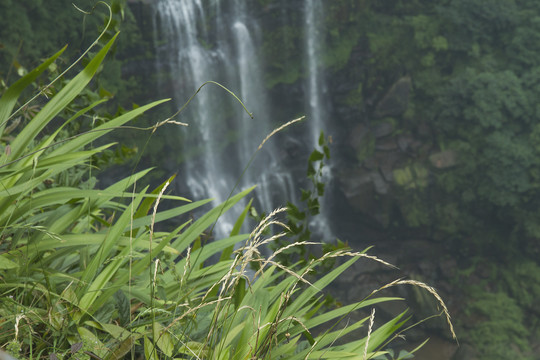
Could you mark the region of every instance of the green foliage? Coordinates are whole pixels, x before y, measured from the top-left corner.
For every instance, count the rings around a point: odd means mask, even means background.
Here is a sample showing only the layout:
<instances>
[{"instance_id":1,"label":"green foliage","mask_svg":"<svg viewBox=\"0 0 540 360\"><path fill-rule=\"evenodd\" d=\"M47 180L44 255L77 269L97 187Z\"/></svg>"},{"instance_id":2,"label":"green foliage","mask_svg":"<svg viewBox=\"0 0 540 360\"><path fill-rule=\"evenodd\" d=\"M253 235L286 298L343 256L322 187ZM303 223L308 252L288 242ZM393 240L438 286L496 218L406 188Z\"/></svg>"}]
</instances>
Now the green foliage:
<instances>
[{"instance_id":1,"label":"green foliage","mask_svg":"<svg viewBox=\"0 0 540 360\"><path fill-rule=\"evenodd\" d=\"M301 63L299 59L293 57L294 52L299 46L299 34L296 28L285 25L277 27L271 31L263 32L264 40L262 50L268 65L268 69L266 73L266 79L267 87L271 88L280 83L291 84L297 81L302 74Z\"/></svg>"},{"instance_id":2,"label":"green foliage","mask_svg":"<svg viewBox=\"0 0 540 360\"><path fill-rule=\"evenodd\" d=\"M530 0L502 1L464 0L442 1L356 1L357 9L351 9L349 0L337 0L328 7L334 8L327 17L328 36L345 34L351 20L358 33L353 52L342 62L351 64L341 73L327 64L328 78L337 79L339 86L332 87L342 112L361 113L362 119L374 119L378 99L382 99L395 81L404 75L411 76L413 87L408 110L396 120L396 132L411 134L423 144L409 153L414 160L393 163L392 203L400 209L403 221L391 221L401 227L420 227L419 231L449 247L456 258L467 262L471 257L481 255L488 261L510 263L494 285L482 284L491 291L473 293L468 314L473 321L478 315L482 321L480 326L470 325L472 333L465 336L483 358L527 358L528 342L537 338L536 310L531 309L531 299L536 297L539 271L536 262L540 232L539 217L540 181L539 71L540 59L539 2ZM365 161L366 154L377 153L372 139L367 138L358 148L348 167ZM437 167L429 157L446 150L456 154L456 163L446 167ZM350 14L341 18L345 26L333 21L340 7ZM347 90L342 92L343 78L349 81ZM513 264L516 258L523 259L522 264Z\"/></svg>"},{"instance_id":3,"label":"green foliage","mask_svg":"<svg viewBox=\"0 0 540 360\"><path fill-rule=\"evenodd\" d=\"M461 270L459 277L454 280L463 283L462 287L465 297L463 301L466 305L463 319L459 323L462 329L463 339L475 348L479 359L504 359L510 357L518 359L534 359L534 352L530 343L530 339L536 339L540 329L540 324L536 316L535 300L540 288L540 268L534 261L514 259L511 263L494 263L486 256L471 258L472 264L468 269Z\"/></svg>"},{"instance_id":4,"label":"green foliage","mask_svg":"<svg viewBox=\"0 0 540 360\"><path fill-rule=\"evenodd\" d=\"M365 138L358 147L356 154L356 157L359 163L363 162L363 161L372 156L373 156L375 149L375 138L371 133L364 137Z\"/></svg>"},{"instance_id":5,"label":"green foliage","mask_svg":"<svg viewBox=\"0 0 540 360\"><path fill-rule=\"evenodd\" d=\"M71 44L68 56L68 61L72 61L80 49L87 48L94 40L94 29L98 28L102 30L109 18L107 7L99 5L95 6L95 1L85 1L77 4L78 9L85 11L95 11L94 16L89 16L70 4L57 1L47 2L46 7L43 1L35 1L29 0L13 1L9 0L0 3L0 11L9 21L5 21L0 31L0 74L0 78L8 81L10 76L15 75L15 70L20 74L24 75L26 66L32 66L31 62L41 58L59 48L67 42ZM106 42L118 31L117 25L121 21L123 10L122 5L125 0L110 0L113 16L111 20L109 37L102 40Z\"/></svg>"},{"instance_id":6,"label":"green foliage","mask_svg":"<svg viewBox=\"0 0 540 360\"><path fill-rule=\"evenodd\" d=\"M467 308L467 315L481 316L480 320L476 321L467 332L468 341L475 345L479 353L479 359L505 359L512 358L525 360L534 358L523 354L529 353L530 349L527 341L529 333L524 323L524 315L522 310L516 302L516 301L503 292L495 293L476 291L472 297L474 299ZM517 345L518 349L513 347Z\"/></svg>"},{"instance_id":7,"label":"green foliage","mask_svg":"<svg viewBox=\"0 0 540 360\"><path fill-rule=\"evenodd\" d=\"M352 50L359 40L360 34L357 28L353 27L343 28L334 27L333 31L330 32L327 41L327 48L323 53L323 62L325 67L335 70L342 69L349 61Z\"/></svg>"},{"instance_id":8,"label":"green foliage","mask_svg":"<svg viewBox=\"0 0 540 360\"><path fill-rule=\"evenodd\" d=\"M185 215L210 202L205 200L192 203L181 197L166 194L171 178L152 191L135 186L150 170L137 172L101 190L94 189L85 174L78 176L79 181L60 181L52 186L48 180L94 164L94 157L113 145L92 146L97 140L164 101L157 101L103 121L87 131L60 137L67 125L86 121L84 116L103 100L88 101L84 96L85 88L100 69L104 59L116 39L116 34L88 61L82 71L57 89L17 132L1 138L3 151L0 156L0 344L20 358L52 358L69 357L119 359L131 352L132 357L157 358L230 359L260 358L269 359L333 359L366 353L368 358L387 354L380 350L408 320L404 313L364 334L349 342L339 341L346 335L357 331L373 320L369 315L351 324L342 322L352 311L371 307L381 302L400 300L393 298L369 298L331 310L324 310L320 301L321 291L363 255L337 249L326 252L322 259L287 265L276 261L281 249L268 258L261 258L258 248L282 236L264 237L265 229L278 222L275 212L261 221L251 234L238 234L249 205L239 219L230 237L204 243L204 233L218 218L252 190L248 189L232 197L195 220L187 220L168 232L154 231L155 224ZM0 99L0 123L5 134L14 118L13 110L22 91L58 58L58 53L10 87ZM323 150L312 153L307 171L315 188L304 193L309 214L318 214L318 199L325 191L320 179L324 160L329 158L329 150L322 134L319 143ZM306 275L325 265L324 258L351 258L309 282ZM55 118L70 109L72 101L81 101L81 110L57 125ZM157 211L161 201L181 202L168 210ZM246 271L252 263L258 265L256 273L249 276ZM209 261L221 254L219 262ZM42 135L49 126L50 134ZM99 159L107 162L107 154ZM302 233L309 237L306 227Z\"/></svg>"},{"instance_id":9,"label":"green foliage","mask_svg":"<svg viewBox=\"0 0 540 360\"><path fill-rule=\"evenodd\" d=\"M279 239L269 246L274 252L290 243L295 243L310 242L312 235L311 231L309 227L311 221L320 213L321 199L323 198L325 190L325 185L323 177L323 171L325 164L330 158L330 148L323 132L321 131L318 143L318 149L314 149L308 160L306 176L309 181L310 188L301 190L301 205L294 204L290 202L287 203L287 219L286 226L288 230L287 239ZM306 265L312 260L315 259L315 255L308 245L297 245L285 251L280 251L276 258L281 263L288 266L298 263ZM325 253L346 248L346 244L338 240L335 244L326 243L322 246ZM328 271L336 262L329 259L323 271Z\"/></svg>"},{"instance_id":10,"label":"green foliage","mask_svg":"<svg viewBox=\"0 0 540 360\"><path fill-rule=\"evenodd\" d=\"M540 266L533 261L529 260L515 264L509 270L511 271L505 271L501 274L504 281L504 286L513 299L515 299L518 304L527 311L535 311L536 300L540 295ZM538 327L540 324L536 322L535 326Z\"/></svg>"}]
</instances>

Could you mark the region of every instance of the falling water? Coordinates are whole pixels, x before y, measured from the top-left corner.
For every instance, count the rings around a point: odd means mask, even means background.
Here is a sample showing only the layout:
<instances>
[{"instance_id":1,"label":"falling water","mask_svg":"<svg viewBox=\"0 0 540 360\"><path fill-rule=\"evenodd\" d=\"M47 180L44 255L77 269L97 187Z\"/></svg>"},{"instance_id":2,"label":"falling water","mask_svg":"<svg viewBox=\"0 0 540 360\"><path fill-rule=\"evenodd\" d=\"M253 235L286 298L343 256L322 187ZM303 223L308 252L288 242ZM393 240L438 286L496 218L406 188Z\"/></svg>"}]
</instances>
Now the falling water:
<instances>
[{"instance_id":1,"label":"falling water","mask_svg":"<svg viewBox=\"0 0 540 360\"><path fill-rule=\"evenodd\" d=\"M326 116L326 109L324 95L326 91L326 86L321 69L322 48L320 39L322 33L321 24L323 23L322 19L324 12L321 0L305 0L305 22L306 44L306 61L308 69L307 86L307 101L308 113L313 123L311 127L313 145L316 145L321 130L324 130L324 120Z\"/></svg>"},{"instance_id":2,"label":"falling water","mask_svg":"<svg viewBox=\"0 0 540 360\"><path fill-rule=\"evenodd\" d=\"M207 86L198 93L182 119L190 124L183 139L184 152L197 154L186 161L184 178L192 197L198 199L212 197L216 203L226 200L260 143L272 129L272 117L263 80L262 61L257 53L260 49L260 31L256 22L248 14L249 3L241 1L161 0L156 4L155 31L161 37L156 40L159 63L158 72L167 72L174 85L174 91L180 107L205 81L212 80L221 83L235 93L255 115L251 118L231 96L220 88ZM239 189L258 184L256 199L260 208L267 212L278 206L283 206L287 199L294 200L295 186L290 172L281 165L277 156L278 152L273 142L268 142L260 152L250 168L243 176ZM231 213L218 223L217 235L226 235L230 230L237 214Z\"/></svg>"},{"instance_id":3,"label":"falling water","mask_svg":"<svg viewBox=\"0 0 540 360\"><path fill-rule=\"evenodd\" d=\"M167 68L170 75L177 79L173 83L178 97L187 100L192 93L206 81L216 77L219 64L219 50L209 50L205 48L199 39L207 40L208 36L200 25L207 17L201 1L160 1L157 6L163 38L168 40L167 47L159 48L158 59L165 59L169 62ZM188 175L186 179L192 195L196 198L211 196L220 201L224 200L228 184L227 173L215 155L219 152L223 142L220 122L215 121L214 94L206 89L199 93L196 99L188 109L188 115L185 117L190 119L190 131L197 132L191 135L198 138L197 144L198 150L206 155L194 161L186 162ZM215 176L204 176L212 173Z\"/></svg>"},{"instance_id":4,"label":"falling water","mask_svg":"<svg viewBox=\"0 0 540 360\"><path fill-rule=\"evenodd\" d=\"M323 38L324 31L323 24L324 8L321 0L305 0L304 8L306 43L305 55L308 73L306 81L306 98L308 114L312 123L310 127L311 131L311 141L312 147L317 147L321 129L326 132L327 114L328 106L326 80L325 82L323 67L321 61L323 54ZM313 233L317 234L324 239L330 239L331 235L325 203L325 197L320 199L321 205L321 214L312 220L310 224ZM323 181L328 185L331 180L331 173L329 164L325 164L323 175Z\"/></svg>"},{"instance_id":5,"label":"falling water","mask_svg":"<svg viewBox=\"0 0 540 360\"><path fill-rule=\"evenodd\" d=\"M196 199L214 197L216 204L225 201L262 140L275 127L291 118L277 120L273 118L271 110L277 104L271 104L264 81L261 32L257 18L250 13L257 4L241 0L158 0L155 6L155 34L159 34L155 40L158 57L158 73L165 74L164 85L173 88L179 107L207 80L218 81L235 93L254 114L252 119L237 101L225 91L216 86L206 85L197 95L181 118L190 125L179 140L184 148L175 150L192 156L187 157L182 170L185 185L190 196ZM304 62L306 68L305 93L306 112L309 119L308 143L303 146L307 155L316 145L320 130L324 128L326 117L325 85L321 62L322 48L320 44L323 9L321 0L304 0L305 31ZM285 205L287 200L297 203L298 182L284 163L283 148L274 140L265 144L248 171L243 174L238 190L257 184L256 201L260 210L268 212L277 207ZM221 237L229 232L238 214L230 213L218 223L217 232ZM322 234L328 232L320 230L325 220L321 219L313 224L316 231Z\"/></svg>"}]
</instances>

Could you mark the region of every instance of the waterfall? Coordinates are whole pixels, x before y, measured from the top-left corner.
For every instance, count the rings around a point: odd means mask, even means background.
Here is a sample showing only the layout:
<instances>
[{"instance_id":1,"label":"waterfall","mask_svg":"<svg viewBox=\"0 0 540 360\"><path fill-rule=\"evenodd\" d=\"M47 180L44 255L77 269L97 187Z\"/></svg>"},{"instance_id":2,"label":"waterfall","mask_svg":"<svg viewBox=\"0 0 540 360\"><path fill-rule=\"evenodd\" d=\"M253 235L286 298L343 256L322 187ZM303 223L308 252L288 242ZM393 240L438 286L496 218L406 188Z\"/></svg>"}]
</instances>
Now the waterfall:
<instances>
[{"instance_id":1,"label":"waterfall","mask_svg":"<svg viewBox=\"0 0 540 360\"><path fill-rule=\"evenodd\" d=\"M155 5L154 28L156 49L158 57L157 72L162 75L162 87L173 90L178 107L182 106L202 84L209 80L219 82L236 94L253 114L252 119L234 98L218 86L206 85L196 96L180 119L190 125L177 136L183 148L177 149L186 159L181 172L184 185L180 190L195 199L214 198L216 204L226 200L260 143L273 128L291 119L274 119L271 110L280 104L271 103L264 81L262 50L262 37L259 20L253 14L259 4L242 0L158 0ZM302 146L307 155L316 146L320 131L324 128L327 116L326 88L322 70L322 48L321 43L323 8L321 0L304 0L304 61L306 75L304 85L305 108L290 111L306 113L309 118L307 140ZM239 183L238 190L257 184L255 200L259 210L266 212L285 205L287 200L298 203L295 194L299 192L298 182L304 179L304 173L293 175L285 164L286 157L282 138L267 142ZM224 236L230 231L238 213L230 212L217 224L218 236ZM328 236L326 220L321 218L312 224L316 233ZM302 141L295 138L288 140L297 143Z\"/></svg>"},{"instance_id":2,"label":"waterfall","mask_svg":"<svg viewBox=\"0 0 540 360\"><path fill-rule=\"evenodd\" d=\"M324 120L326 116L326 109L324 97L326 90L326 85L322 74L320 61L322 57L322 51L320 38L322 33L321 25L324 12L323 6L320 0L305 0L305 12L306 60L308 73L307 80L307 102L308 114L312 120L311 131L312 145L315 146L318 141L320 131L324 130Z\"/></svg>"},{"instance_id":3,"label":"waterfall","mask_svg":"<svg viewBox=\"0 0 540 360\"><path fill-rule=\"evenodd\" d=\"M328 129L326 125L327 123L329 104L326 83L324 76L323 65L320 60L323 58L324 10L322 0L305 0L304 8L305 26L305 56L308 74L305 87L306 98L308 115L312 123L310 127L311 131L310 135L312 147L317 147L321 130L327 133ZM326 195L320 201L321 213L310 221L310 226L312 233L316 234L324 240L331 240L332 234L328 217L328 209ZM326 163L323 172L322 181L328 186L332 180L330 164Z\"/></svg>"},{"instance_id":4,"label":"waterfall","mask_svg":"<svg viewBox=\"0 0 540 360\"><path fill-rule=\"evenodd\" d=\"M209 80L218 82L234 92L254 115L251 119L239 103L225 91L217 86L207 85L197 95L183 114L182 120L190 125L183 131L181 152L192 154L183 165L183 179L190 196L195 199L214 198L217 205L227 199L258 146L274 126L262 73L262 60L259 55L261 36L258 25L249 14L249 3L242 1L160 0L155 6L154 26L157 37L155 41L158 58L158 73L168 74L162 82L173 84L165 87L173 88L175 101L179 107L204 83ZM288 170L280 164L275 143L271 141L266 143L242 179L236 191L257 184L256 199L259 210L268 212L279 206L284 206L286 200L294 200L295 188L294 180ZM230 212L221 219L216 229L219 236L227 235L230 231L238 213Z\"/></svg>"}]
</instances>

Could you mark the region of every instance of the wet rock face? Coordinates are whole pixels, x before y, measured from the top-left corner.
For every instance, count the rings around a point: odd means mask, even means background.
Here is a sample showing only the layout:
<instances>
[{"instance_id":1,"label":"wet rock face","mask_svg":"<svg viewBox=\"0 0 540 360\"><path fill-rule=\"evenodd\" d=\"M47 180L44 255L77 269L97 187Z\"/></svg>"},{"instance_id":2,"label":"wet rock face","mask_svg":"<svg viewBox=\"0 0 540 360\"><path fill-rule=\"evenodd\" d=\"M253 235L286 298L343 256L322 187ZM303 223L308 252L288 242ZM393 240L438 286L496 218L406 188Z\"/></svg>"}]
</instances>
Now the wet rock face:
<instances>
[{"instance_id":1,"label":"wet rock face","mask_svg":"<svg viewBox=\"0 0 540 360\"><path fill-rule=\"evenodd\" d=\"M391 203L388 197L390 190L389 184L378 170L369 170L360 168L348 169L338 174L337 181L339 189L343 194L349 206L355 211L362 215L362 217L380 226L387 227L390 219L389 214L389 207Z\"/></svg>"},{"instance_id":2,"label":"wet rock face","mask_svg":"<svg viewBox=\"0 0 540 360\"><path fill-rule=\"evenodd\" d=\"M352 155L333 169L336 179L337 191L341 192L349 207L363 216L375 221L376 226L386 227L393 223L399 223L403 221L410 226L415 227L428 224L431 218L424 208L417 208L411 196L406 197L407 191L414 190L417 195L422 194L429 190L434 181L436 173L459 165L457 151L452 149L441 151L433 139L432 130L428 121L414 118L414 112L404 114L408 106L412 82L408 75L397 80L390 88L374 108L364 107L367 112L359 114L363 119L347 127L340 145L346 152ZM410 123L405 128L402 123ZM408 130L397 131L404 128Z\"/></svg>"},{"instance_id":3,"label":"wet rock face","mask_svg":"<svg viewBox=\"0 0 540 360\"><path fill-rule=\"evenodd\" d=\"M435 153L429 156L430 161L433 166L439 169L443 169L455 166L457 163L457 155L456 151L452 150L446 150L441 152Z\"/></svg>"},{"instance_id":4,"label":"wet rock face","mask_svg":"<svg viewBox=\"0 0 540 360\"><path fill-rule=\"evenodd\" d=\"M439 337L432 337L415 355L415 360L451 360L458 359L462 360L466 358L456 358L455 356L458 351L459 347L457 344L441 338ZM473 359L468 357L467 359Z\"/></svg>"},{"instance_id":5,"label":"wet rock face","mask_svg":"<svg viewBox=\"0 0 540 360\"><path fill-rule=\"evenodd\" d=\"M372 126L371 131L374 137L378 139L389 135L394 131L394 125L389 121L382 121Z\"/></svg>"},{"instance_id":6,"label":"wet rock face","mask_svg":"<svg viewBox=\"0 0 540 360\"><path fill-rule=\"evenodd\" d=\"M396 83L394 83L390 89L376 106L375 112L375 116L379 118L387 116L396 116L400 115L407 110L412 85L410 76L401 77Z\"/></svg>"},{"instance_id":7,"label":"wet rock face","mask_svg":"<svg viewBox=\"0 0 540 360\"><path fill-rule=\"evenodd\" d=\"M370 135L370 131L369 127L365 124L358 124L351 130L349 138L349 144L352 148L356 150L367 140Z\"/></svg>"}]
</instances>

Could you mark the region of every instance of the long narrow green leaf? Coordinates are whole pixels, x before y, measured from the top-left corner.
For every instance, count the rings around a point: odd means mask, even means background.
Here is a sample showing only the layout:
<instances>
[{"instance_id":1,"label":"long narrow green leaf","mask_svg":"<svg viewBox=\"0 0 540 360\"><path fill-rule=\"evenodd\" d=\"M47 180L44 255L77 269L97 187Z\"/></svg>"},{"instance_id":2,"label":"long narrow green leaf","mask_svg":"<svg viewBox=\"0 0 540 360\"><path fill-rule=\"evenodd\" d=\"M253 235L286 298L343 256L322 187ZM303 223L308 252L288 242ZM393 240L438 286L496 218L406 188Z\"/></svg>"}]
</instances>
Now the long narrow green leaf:
<instances>
[{"instance_id":1,"label":"long narrow green leaf","mask_svg":"<svg viewBox=\"0 0 540 360\"><path fill-rule=\"evenodd\" d=\"M314 296L321 290L323 289L339 276L343 272L355 262L359 258L352 258L346 262L333 270L314 283L313 286L310 286L305 289L301 293L290 306L288 306L285 312L285 316L292 316L302 307Z\"/></svg>"},{"instance_id":2,"label":"long narrow green leaf","mask_svg":"<svg viewBox=\"0 0 540 360\"><path fill-rule=\"evenodd\" d=\"M253 201L253 199L250 199L250 200L239 217L235 223L233 228L230 234L230 236L238 235L244 222ZM230 246L222 251L222 253L220 257L220 260L224 260L230 258L234 250L234 246Z\"/></svg>"},{"instance_id":3,"label":"long narrow green leaf","mask_svg":"<svg viewBox=\"0 0 540 360\"><path fill-rule=\"evenodd\" d=\"M17 136L12 144L12 158L16 159L20 157L26 149L29 144L48 123L74 99L85 88L97 71L99 67L116 38L118 34L115 34L112 38L94 57L82 71L76 76L45 105Z\"/></svg>"},{"instance_id":4,"label":"long narrow green leaf","mask_svg":"<svg viewBox=\"0 0 540 360\"><path fill-rule=\"evenodd\" d=\"M35 178L39 177L41 178L43 173L47 173L47 177L51 177L66 170L67 169L80 164L90 157L110 146L111 145L105 145L103 146L92 150L61 154L53 158L43 160L43 162L35 160L33 164L24 165L16 171L11 174L13 175L3 177L0 189L0 198L7 196L12 196L18 193L21 185L23 185L25 192L29 192L31 189L25 190L29 187L24 183L27 182L29 177ZM19 185L15 185L18 183L22 183Z\"/></svg>"},{"instance_id":5,"label":"long narrow green leaf","mask_svg":"<svg viewBox=\"0 0 540 360\"><path fill-rule=\"evenodd\" d=\"M50 153L43 157L57 156L58 154L67 153L77 150L103 136L121 126L150 109L169 100L170 99L162 99L164 100L159 100L133 110L125 114L115 118L103 124L88 132L81 134L74 139L68 142L63 144Z\"/></svg>"},{"instance_id":6,"label":"long narrow green leaf","mask_svg":"<svg viewBox=\"0 0 540 360\"><path fill-rule=\"evenodd\" d=\"M92 260L81 276L81 284L90 284L92 280L97 274L99 268L108 257L117 240L121 237L125 230L131 220L131 211L124 211L117 221L114 226L110 228L107 236L97 253ZM80 308L84 310L88 309L97 295L95 292L87 297L86 294L87 286L78 289L78 295L81 299ZM130 206L136 209L142 200L144 192L143 191L134 199ZM81 301L84 296L85 302ZM96 287L95 283L93 283L93 287ZM83 297L80 296L85 293Z\"/></svg>"},{"instance_id":7,"label":"long narrow green leaf","mask_svg":"<svg viewBox=\"0 0 540 360\"><path fill-rule=\"evenodd\" d=\"M79 303L79 307L83 313L88 312L93 313L111 297L114 292L107 292L106 297L104 294L104 290L108 288L108 283L117 272L120 267L129 260L130 253L131 249L129 247L125 247L118 255L113 258L110 258L107 266L101 270L86 291ZM141 238L138 237L133 240L134 245ZM113 241L108 239L109 243ZM117 287L120 288L121 285Z\"/></svg>"},{"instance_id":8,"label":"long narrow green leaf","mask_svg":"<svg viewBox=\"0 0 540 360\"><path fill-rule=\"evenodd\" d=\"M123 274L119 274L112 283L107 290L104 290L102 296L94 301L93 307L98 308L103 305L105 301L119 289L130 282L130 277L134 278L140 275L143 271L147 269L150 264L151 260L167 247L167 246L172 240L183 228L190 223L186 222L172 231L162 240L151 249L144 257L135 261L131 264L130 271L124 271ZM129 243L130 246L136 246L137 244ZM149 245L148 240L144 243ZM129 246L125 248L129 250Z\"/></svg>"},{"instance_id":9,"label":"long narrow green leaf","mask_svg":"<svg viewBox=\"0 0 540 360\"><path fill-rule=\"evenodd\" d=\"M308 328L315 328L315 327L329 322L337 318L348 314L356 310L384 302L390 301L403 300L402 298L386 297L382 297L380 298L375 298L362 301L345 306L326 312L311 319L305 320L304 319L303 324ZM293 336L299 334L303 331L303 327L299 325L291 328L289 332Z\"/></svg>"},{"instance_id":10,"label":"long narrow green leaf","mask_svg":"<svg viewBox=\"0 0 540 360\"><path fill-rule=\"evenodd\" d=\"M226 238L211 242L193 252L191 255L192 260L191 264L195 269L200 265L206 260L215 255L220 253L222 250L248 239L249 234L242 234ZM182 261L177 263L177 269L183 268L184 263Z\"/></svg>"},{"instance_id":11,"label":"long narrow green leaf","mask_svg":"<svg viewBox=\"0 0 540 360\"><path fill-rule=\"evenodd\" d=\"M187 246L203 233L208 228L214 224L221 215L227 211L250 192L255 188L253 187L245 190L227 200L223 203L217 206L205 214L184 232L172 245L175 248L180 251L186 250Z\"/></svg>"},{"instance_id":12,"label":"long narrow green leaf","mask_svg":"<svg viewBox=\"0 0 540 360\"><path fill-rule=\"evenodd\" d=\"M84 108L80 110L76 113L70 118L60 125L56 131L44 140L44 141L37 145L33 151L45 148L52 144L54 140L67 125L87 112L91 110L97 106L109 100L107 99L99 99L99 100Z\"/></svg>"},{"instance_id":13,"label":"long narrow green leaf","mask_svg":"<svg viewBox=\"0 0 540 360\"><path fill-rule=\"evenodd\" d=\"M4 226L15 223L26 213L37 207L38 204L42 206L65 203L62 199L66 199L54 188L37 193L32 199L24 200L17 206L13 212L7 209L13 204L14 196L7 197L0 201L0 225ZM73 196L72 199L83 197L91 198L92 204L87 204L87 206L97 208L107 203L112 199L116 197L132 197L132 194L124 192L126 188L148 173L151 169L147 169L136 173L129 177L121 180L103 190L74 190L76 194L66 191L66 197ZM35 187L49 177L52 173L48 172L42 175L6 192L8 195L29 192ZM97 196L93 196L94 192L97 192ZM55 203L55 199L60 201ZM34 204L32 200L36 201Z\"/></svg>"},{"instance_id":14,"label":"long narrow green leaf","mask_svg":"<svg viewBox=\"0 0 540 360\"><path fill-rule=\"evenodd\" d=\"M67 46L63 48L51 57L46 60L40 65L31 71L12 85L7 90L0 99L0 135L2 135L8 119L20 95L24 89L34 82L39 75L44 71L63 53Z\"/></svg>"},{"instance_id":15,"label":"long narrow green leaf","mask_svg":"<svg viewBox=\"0 0 540 360\"><path fill-rule=\"evenodd\" d=\"M82 234L59 235L59 238L45 238L37 244L28 245L24 245L6 254L11 255L18 253L23 253L29 257L48 251L65 248L69 248L75 251L80 248L91 246L97 246L101 245L107 236L107 233L86 233ZM132 246L135 252L139 251L148 250L150 246L149 240L144 238L138 241L137 246L134 245L126 235L118 239L117 246L121 248ZM171 233L155 233L156 241L152 246L152 250L158 247L158 243L162 238L169 237ZM169 246L165 246L162 251L175 255L179 255L177 250ZM180 228L184 227L189 223L185 223Z\"/></svg>"},{"instance_id":16,"label":"long narrow green leaf","mask_svg":"<svg viewBox=\"0 0 540 360\"><path fill-rule=\"evenodd\" d=\"M140 218L148 214L155 200L149 197L146 197L141 204L134 215L134 219L136 218ZM166 181L161 184L150 193L157 196L160 193L167 183L171 183L177 175L172 175L174 176L169 177Z\"/></svg>"}]
</instances>

